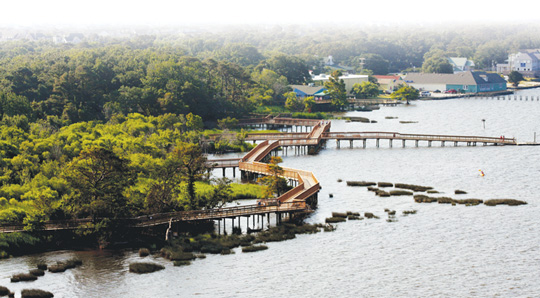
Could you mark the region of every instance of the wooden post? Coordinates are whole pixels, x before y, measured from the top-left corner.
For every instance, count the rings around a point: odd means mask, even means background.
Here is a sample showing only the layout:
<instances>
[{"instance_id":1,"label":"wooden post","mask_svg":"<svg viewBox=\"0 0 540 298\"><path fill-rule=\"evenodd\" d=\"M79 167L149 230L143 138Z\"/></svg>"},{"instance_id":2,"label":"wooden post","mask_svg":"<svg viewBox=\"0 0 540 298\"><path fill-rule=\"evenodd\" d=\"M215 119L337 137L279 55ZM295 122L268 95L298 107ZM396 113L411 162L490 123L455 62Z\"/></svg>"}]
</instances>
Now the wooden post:
<instances>
[{"instance_id":1,"label":"wooden post","mask_svg":"<svg viewBox=\"0 0 540 298\"><path fill-rule=\"evenodd\" d=\"M379 148L379 140L381 139L376 139L376 147Z\"/></svg>"},{"instance_id":2,"label":"wooden post","mask_svg":"<svg viewBox=\"0 0 540 298\"><path fill-rule=\"evenodd\" d=\"M365 149L367 145L367 139L363 139L363 148ZM378 146L378 138L377 140L377 148Z\"/></svg>"}]
</instances>

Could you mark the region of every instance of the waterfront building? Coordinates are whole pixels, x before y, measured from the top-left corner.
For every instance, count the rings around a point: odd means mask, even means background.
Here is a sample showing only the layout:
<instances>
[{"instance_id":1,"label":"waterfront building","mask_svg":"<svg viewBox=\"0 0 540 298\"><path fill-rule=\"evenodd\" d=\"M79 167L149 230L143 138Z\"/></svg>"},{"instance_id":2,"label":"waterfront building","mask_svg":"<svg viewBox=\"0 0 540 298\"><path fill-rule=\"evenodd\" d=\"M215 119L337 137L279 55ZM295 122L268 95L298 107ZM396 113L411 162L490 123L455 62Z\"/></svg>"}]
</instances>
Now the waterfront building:
<instances>
[{"instance_id":1,"label":"waterfront building","mask_svg":"<svg viewBox=\"0 0 540 298\"><path fill-rule=\"evenodd\" d=\"M474 93L483 92L504 91L507 87L507 81L499 75L494 73L480 72L467 71L462 73L450 74L426 73L410 73L406 75L405 80L406 84L422 91L428 91L432 92L436 91L447 92L453 92L452 90L461 93Z\"/></svg>"},{"instance_id":2,"label":"waterfront building","mask_svg":"<svg viewBox=\"0 0 540 298\"><path fill-rule=\"evenodd\" d=\"M540 77L540 49L523 49L525 50L520 50L516 53L510 54L508 58L507 63L501 64L497 64L497 72L506 75L513 71L517 71L521 73L524 77Z\"/></svg>"}]
</instances>

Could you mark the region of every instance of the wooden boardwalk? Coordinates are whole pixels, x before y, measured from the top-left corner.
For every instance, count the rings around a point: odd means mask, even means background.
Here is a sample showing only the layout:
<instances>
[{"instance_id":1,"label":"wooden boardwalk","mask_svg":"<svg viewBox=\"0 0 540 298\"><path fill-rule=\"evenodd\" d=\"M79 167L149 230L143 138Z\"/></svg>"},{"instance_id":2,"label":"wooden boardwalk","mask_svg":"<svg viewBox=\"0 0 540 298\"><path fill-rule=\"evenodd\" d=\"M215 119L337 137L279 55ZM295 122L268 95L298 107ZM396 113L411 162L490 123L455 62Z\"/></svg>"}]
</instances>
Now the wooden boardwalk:
<instances>
[{"instance_id":1,"label":"wooden boardwalk","mask_svg":"<svg viewBox=\"0 0 540 298\"><path fill-rule=\"evenodd\" d=\"M379 140L389 140L391 147L394 140L402 141L404 148L406 141L415 141L416 147L420 141L428 142L428 147L433 142L440 142L443 147L446 142L453 142L456 147L459 142L472 146L478 144L489 145L521 145L513 138L473 136L410 134L403 134L395 132L330 132L331 122L326 120L313 120L282 118L266 118L244 121L244 123L272 123L278 125L312 125L312 130L308 133L253 134L252 140L267 138L242 158L208 160L208 165L215 168L239 168L244 176L249 175L271 175L268 164L263 162L272 152L281 147L309 148L316 152L324 142L332 139L338 141L350 141L352 147L353 140L362 140L365 146L367 139L375 140L379 147ZM145 227L169 224L173 222L179 222L209 220L223 220L229 218L235 218L265 215L275 212L277 221L281 220L281 215L286 213L290 215L299 212L311 212L311 206L317 204L317 195L321 187L318 181L312 172L284 167L281 176L296 183L295 187L273 201L272 205L252 205L215 209L156 214L132 218L117 219L123 221L125 226L132 227ZM79 219L77 220L51 221L44 224L44 230L61 230L74 229L82 225L92 223L92 219ZM24 225L13 225L9 226L0 226L0 233L23 231Z\"/></svg>"},{"instance_id":2,"label":"wooden boardwalk","mask_svg":"<svg viewBox=\"0 0 540 298\"><path fill-rule=\"evenodd\" d=\"M311 212L312 210L303 202L278 203L276 199L276 203L265 206L259 204L203 210L173 212L169 213L161 213L129 218L124 218L116 219L116 221L121 223L125 226L135 228L149 227L168 224L171 222L178 222L208 220L220 220L230 218L243 217L247 217L255 215L266 215L272 213L280 214L302 212ZM78 228L82 225L93 223L92 218L85 218L83 219L69 220L49 221L45 223L43 230L53 231L56 230L73 230ZM24 231L24 225L5 225L0 227L0 233L6 233L19 232Z\"/></svg>"}]
</instances>

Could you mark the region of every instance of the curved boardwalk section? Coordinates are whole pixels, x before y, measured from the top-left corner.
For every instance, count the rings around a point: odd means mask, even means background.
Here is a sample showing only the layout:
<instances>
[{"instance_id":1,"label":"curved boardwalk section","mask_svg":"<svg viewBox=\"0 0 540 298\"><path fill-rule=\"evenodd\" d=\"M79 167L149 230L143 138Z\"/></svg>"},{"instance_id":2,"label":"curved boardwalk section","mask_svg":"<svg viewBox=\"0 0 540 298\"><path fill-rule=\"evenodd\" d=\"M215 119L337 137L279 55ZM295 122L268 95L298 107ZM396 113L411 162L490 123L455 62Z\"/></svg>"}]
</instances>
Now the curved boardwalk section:
<instances>
[{"instance_id":1,"label":"curved boardwalk section","mask_svg":"<svg viewBox=\"0 0 540 298\"><path fill-rule=\"evenodd\" d=\"M239 161L239 168L243 173L248 172L263 175L271 175L268 164L261 162L274 150L280 147L301 146L307 147L311 150L317 150L320 146L323 133L328 132L331 125L331 121L318 121L315 125L310 133L304 138L298 138L271 140L266 140L258 145ZM298 185L277 199L282 203L307 203L312 205L317 203L317 194L321 187L318 181L312 172L288 168L283 168L283 173L281 177L297 181Z\"/></svg>"}]
</instances>

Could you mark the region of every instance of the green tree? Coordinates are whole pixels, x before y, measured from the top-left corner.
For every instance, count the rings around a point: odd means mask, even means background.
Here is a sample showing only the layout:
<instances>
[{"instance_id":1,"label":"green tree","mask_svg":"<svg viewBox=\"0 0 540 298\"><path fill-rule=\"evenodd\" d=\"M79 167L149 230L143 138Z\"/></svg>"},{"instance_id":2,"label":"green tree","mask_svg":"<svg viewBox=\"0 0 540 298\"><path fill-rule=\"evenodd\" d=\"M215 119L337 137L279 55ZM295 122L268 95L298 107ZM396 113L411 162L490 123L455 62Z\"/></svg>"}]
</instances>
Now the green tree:
<instances>
[{"instance_id":1,"label":"green tree","mask_svg":"<svg viewBox=\"0 0 540 298\"><path fill-rule=\"evenodd\" d=\"M275 193L278 197L286 191L288 191L287 180L279 176L283 174L283 168L278 164L283 162L282 158L278 156L273 156L270 160L268 167L271 175L262 177L258 179L258 182L266 186L265 197L272 197Z\"/></svg>"},{"instance_id":2,"label":"green tree","mask_svg":"<svg viewBox=\"0 0 540 298\"><path fill-rule=\"evenodd\" d=\"M523 81L524 79L523 75L517 71L511 71L508 76L508 82L512 84L515 88L516 87L519 85L520 81Z\"/></svg>"},{"instance_id":3,"label":"green tree","mask_svg":"<svg viewBox=\"0 0 540 298\"><path fill-rule=\"evenodd\" d=\"M377 84L367 81L368 82L357 83L353 85L352 93L355 94L356 98L362 99L367 98L374 97L378 96L379 92L379 87Z\"/></svg>"},{"instance_id":4,"label":"green tree","mask_svg":"<svg viewBox=\"0 0 540 298\"><path fill-rule=\"evenodd\" d=\"M73 189L73 193L69 196L68 201L73 213L79 216L91 215L95 221L99 218L110 218L114 219L129 215L129 209L126 198L123 191L134 182L134 176L128 165L128 160L119 157L113 152L109 150L101 148L93 147L82 151L79 157L75 158L66 168L63 174L65 179Z\"/></svg>"},{"instance_id":5,"label":"green tree","mask_svg":"<svg viewBox=\"0 0 540 298\"><path fill-rule=\"evenodd\" d=\"M332 74L328 81L324 83L325 88L327 88L329 97L330 95L332 105L336 108L341 109L348 103L347 98L347 92L344 80L339 78L342 74L340 70L335 70Z\"/></svg>"},{"instance_id":6,"label":"green tree","mask_svg":"<svg viewBox=\"0 0 540 298\"><path fill-rule=\"evenodd\" d=\"M208 173L211 170L207 164L207 158L203 153L201 147L197 144L183 142L179 142L171 154L172 162L175 163L179 173L180 181L187 182L187 188L188 206L191 210L195 210L203 206L202 202L198 202L195 191L195 182L203 179Z\"/></svg>"},{"instance_id":7,"label":"green tree","mask_svg":"<svg viewBox=\"0 0 540 298\"><path fill-rule=\"evenodd\" d=\"M415 89L414 87L406 86L402 86L391 94L391 98L394 99L402 100L406 100L407 104L409 104L410 100L414 100L419 98L419 90Z\"/></svg>"},{"instance_id":8,"label":"green tree","mask_svg":"<svg viewBox=\"0 0 540 298\"><path fill-rule=\"evenodd\" d=\"M302 102L297 97L297 96L295 92L289 92L284 94L286 97L285 108L292 112L298 112L303 110L304 106Z\"/></svg>"},{"instance_id":9,"label":"green tree","mask_svg":"<svg viewBox=\"0 0 540 298\"><path fill-rule=\"evenodd\" d=\"M231 180L225 177L214 180L216 181L215 185L213 185L211 192L204 200L203 208L206 209L220 208L224 206L224 205L233 201L232 194L231 184Z\"/></svg>"}]
</instances>

